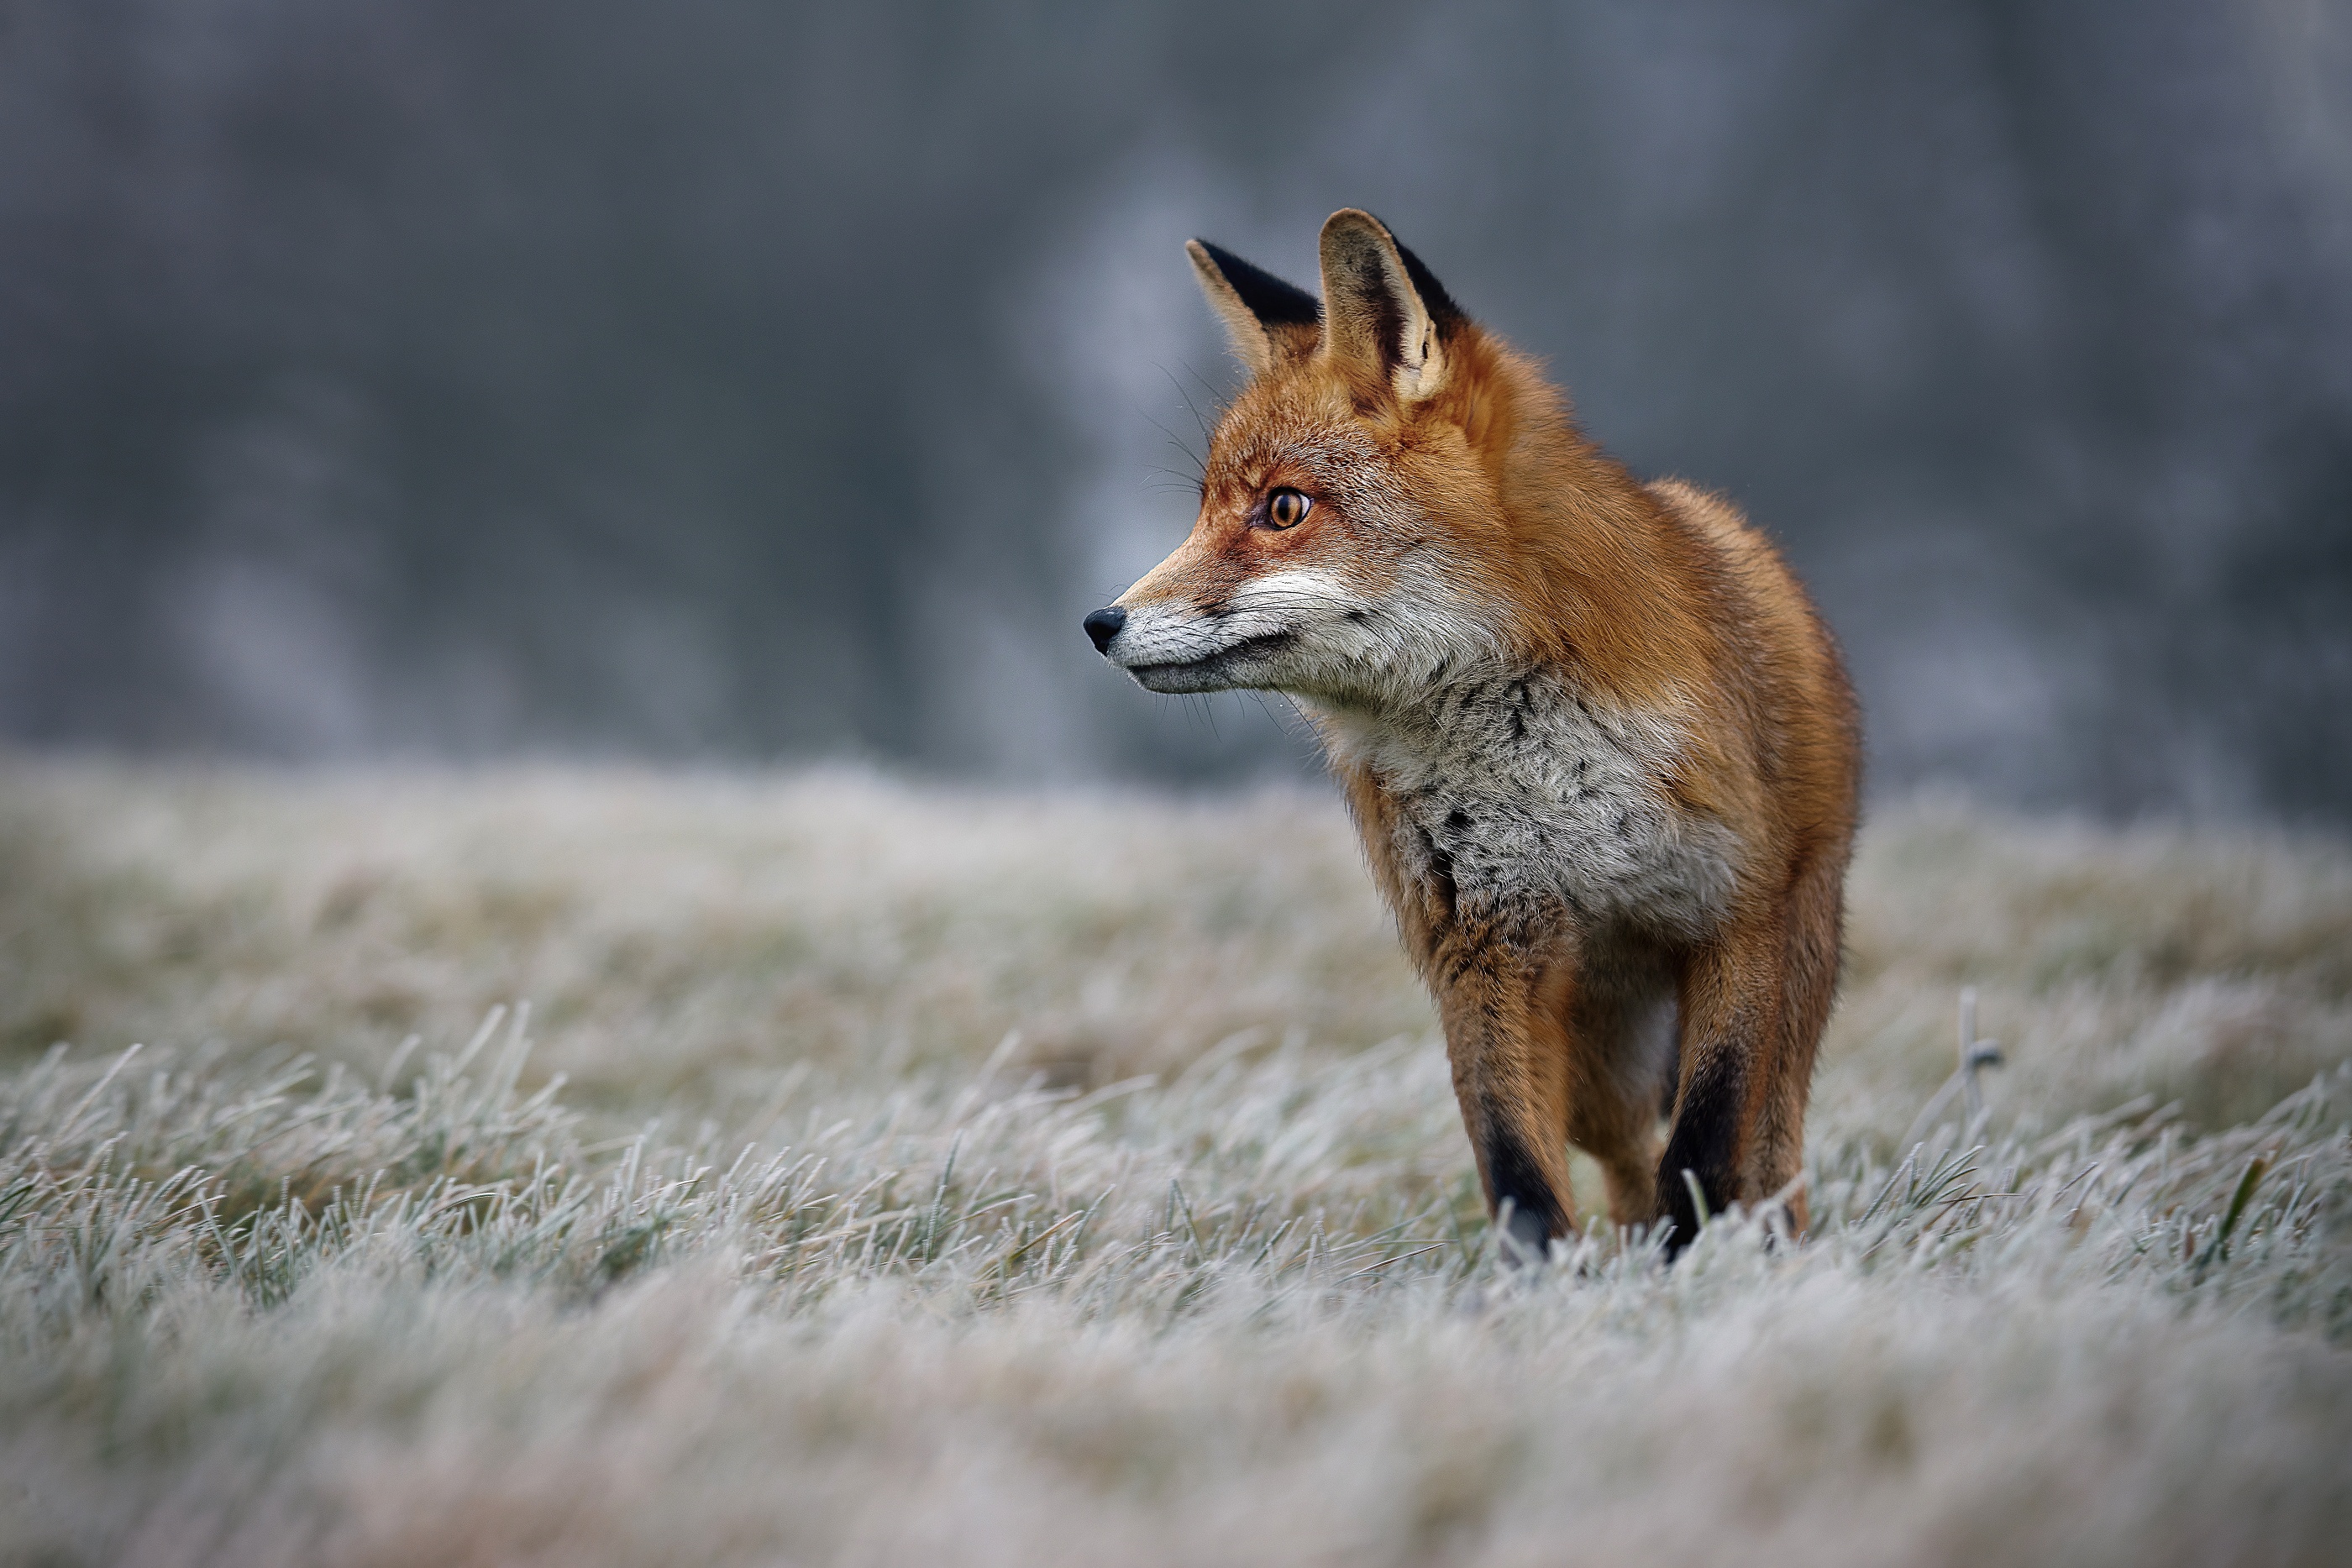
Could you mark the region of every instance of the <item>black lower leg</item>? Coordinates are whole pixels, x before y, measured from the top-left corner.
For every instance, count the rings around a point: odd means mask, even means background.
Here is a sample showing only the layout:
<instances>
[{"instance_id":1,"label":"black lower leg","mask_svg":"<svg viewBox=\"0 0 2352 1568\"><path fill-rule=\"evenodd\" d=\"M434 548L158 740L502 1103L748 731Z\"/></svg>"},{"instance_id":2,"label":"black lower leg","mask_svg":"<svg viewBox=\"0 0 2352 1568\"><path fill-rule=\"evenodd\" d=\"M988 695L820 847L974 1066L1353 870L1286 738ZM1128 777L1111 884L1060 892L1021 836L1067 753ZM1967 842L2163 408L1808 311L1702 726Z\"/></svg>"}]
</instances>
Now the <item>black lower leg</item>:
<instances>
[{"instance_id":1,"label":"black lower leg","mask_svg":"<svg viewBox=\"0 0 2352 1568\"><path fill-rule=\"evenodd\" d=\"M1673 1258L1695 1240L1706 1216L1722 1212L1738 1197L1737 1171L1746 1079L1736 1061L1720 1058L1696 1070L1684 1093L1668 1138L1657 1177L1657 1215L1668 1256Z\"/></svg>"},{"instance_id":2,"label":"black lower leg","mask_svg":"<svg viewBox=\"0 0 2352 1568\"><path fill-rule=\"evenodd\" d=\"M1514 1258L1538 1262L1547 1255L1549 1240L1569 1231L1562 1195L1555 1192L1541 1166L1523 1139L1496 1119L1487 1118L1481 1134L1489 1207L1509 1239Z\"/></svg>"}]
</instances>

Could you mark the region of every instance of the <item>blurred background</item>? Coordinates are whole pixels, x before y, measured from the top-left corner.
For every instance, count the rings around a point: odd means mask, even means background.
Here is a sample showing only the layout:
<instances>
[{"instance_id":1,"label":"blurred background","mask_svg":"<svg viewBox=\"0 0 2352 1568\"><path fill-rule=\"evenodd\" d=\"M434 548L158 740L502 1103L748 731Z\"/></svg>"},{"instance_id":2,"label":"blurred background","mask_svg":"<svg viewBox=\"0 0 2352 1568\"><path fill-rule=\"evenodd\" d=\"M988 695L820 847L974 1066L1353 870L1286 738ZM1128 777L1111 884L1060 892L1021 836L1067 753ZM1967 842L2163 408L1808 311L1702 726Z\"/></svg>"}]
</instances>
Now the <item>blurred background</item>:
<instances>
[{"instance_id":1,"label":"blurred background","mask_svg":"<svg viewBox=\"0 0 2352 1568\"><path fill-rule=\"evenodd\" d=\"M1097 661L1076 623L1177 542L1192 519L1191 463L1232 371L1178 247L1201 234L1309 285L1318 222L1341 204L1379 211L1475 315L1553 364L1593 432L1633 465L1728 491L1782 541L1841 632L1866 701L1878 789L1946 781L2023 807L2352 820L2352 0L1763 5L1748 0L846 7L724 0L0 0L0 742L301 758L628 756L723 761L844 756L983 779L1212 781L1311 772L1311 748L1276 702L1150 698Z\"/></svg>"}]
</instances>

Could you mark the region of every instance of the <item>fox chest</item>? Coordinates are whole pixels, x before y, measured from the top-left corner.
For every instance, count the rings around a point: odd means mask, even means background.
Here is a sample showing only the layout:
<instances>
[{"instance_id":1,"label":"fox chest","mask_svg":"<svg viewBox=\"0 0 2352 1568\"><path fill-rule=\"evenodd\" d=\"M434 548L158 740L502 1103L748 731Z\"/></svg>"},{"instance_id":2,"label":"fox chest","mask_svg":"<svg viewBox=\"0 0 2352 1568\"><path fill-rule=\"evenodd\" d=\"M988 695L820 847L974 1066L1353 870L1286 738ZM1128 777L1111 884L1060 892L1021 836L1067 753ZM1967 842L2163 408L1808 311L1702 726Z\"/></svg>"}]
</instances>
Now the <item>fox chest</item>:
<instances>
[{"instance_id":1,"label":"fox chest","mask_svg":"<svg viewBox=\"0 0 2352 1568\"><path fill-rule=\"evenodd\" d=\"M1405 717L1349 727L1343 745L1348 759L1367 769L1391 803L1392 842L1381 846L1405 881L1445 885L1458 909L1500 914L1555 911L1586 926L1627 923L1694 936L1712 925L1730 897L1735 845L1727 828L1678 804L1667 785L1677 747L1670 727L1601 710L1557 682L1529 677L1465 685Z\"/></svg>"}]
</instances>

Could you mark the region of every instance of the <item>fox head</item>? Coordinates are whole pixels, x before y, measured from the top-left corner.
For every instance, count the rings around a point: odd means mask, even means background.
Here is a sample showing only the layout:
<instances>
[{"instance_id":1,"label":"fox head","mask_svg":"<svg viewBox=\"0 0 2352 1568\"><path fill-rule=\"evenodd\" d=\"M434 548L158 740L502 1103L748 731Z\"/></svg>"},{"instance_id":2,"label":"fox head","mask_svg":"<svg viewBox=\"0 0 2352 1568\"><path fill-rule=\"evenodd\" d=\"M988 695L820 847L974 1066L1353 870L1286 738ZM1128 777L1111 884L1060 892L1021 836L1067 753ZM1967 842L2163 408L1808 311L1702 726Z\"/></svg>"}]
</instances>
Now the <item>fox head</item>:
<instances>
[{"instance_id":1,"label":"fox head","mask_svg":"<svg viewBox=\"0 0 2352 1568\"><path fill-rule=\"evenodd\" d=\"M1334 214L1320 231L1321 301L1216 247L1195 240L1186 246L1200 282L1252 379L1219 420L1207 454L1200 512L1189 538L1156 569L1084 623L1098 650L1153 692L1192 693L1243 687L1281 691L1339 707L1381 706L1541 635L1528 613L1544 597L1517 542L1548 503L1520 473L1532 453L1577 447L1562 401L1533 369L1465 316L1424 266L1373 216L1353 209Z\"/></svg>"}]
</instances>

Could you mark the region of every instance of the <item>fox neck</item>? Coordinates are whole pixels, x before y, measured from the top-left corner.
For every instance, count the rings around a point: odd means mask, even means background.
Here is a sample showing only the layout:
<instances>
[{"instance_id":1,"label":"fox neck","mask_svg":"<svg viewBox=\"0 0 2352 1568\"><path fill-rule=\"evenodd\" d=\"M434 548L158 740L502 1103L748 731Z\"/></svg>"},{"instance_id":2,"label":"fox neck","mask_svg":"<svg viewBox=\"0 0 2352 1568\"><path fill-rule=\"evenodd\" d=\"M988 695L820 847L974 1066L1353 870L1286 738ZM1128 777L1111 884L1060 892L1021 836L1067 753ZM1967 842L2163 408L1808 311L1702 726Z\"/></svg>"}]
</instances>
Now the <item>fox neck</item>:
<instances>
[{"instance_id":1,"label":"fox neck","mask_svg":"<svg viewBox=\"0 0 2352 1568\"><path fill-rule=\"evenodd\" d=\"M1577 429L1564 398L1529 362L1489 341L1481 344L1467 389L1446 413L1458 423L1486 473L1493 501L1455 525L1461 556L1440 579L1475 583L1462 604L1423 606L1425 637L1370 680L1304 697L1334 754L1415 744L1455 745L1486 695L1533 680L1599 710L1635 716L1675 706L1675 666L1704 634L1688 614L1689 543L1657 498Z\"/></svg>"},{"instance_id":2,"label":"fox neck","mask_svg":"<svg viewBox=\"0 0 2352 1568\"><path fill-rule=\"evenodd\" d=\"M1585 436L1573 421L1567 399L1520 356L1496 349L1482 378L1502 417L1478 444L1498 497L1499 626L1503 664L1551 670L1605 705L1636 707L1665 698L1672 671L1705 633L1688 609L1696 569L1688 539L1654 493Z\"/></svg>"}]
</instances>

